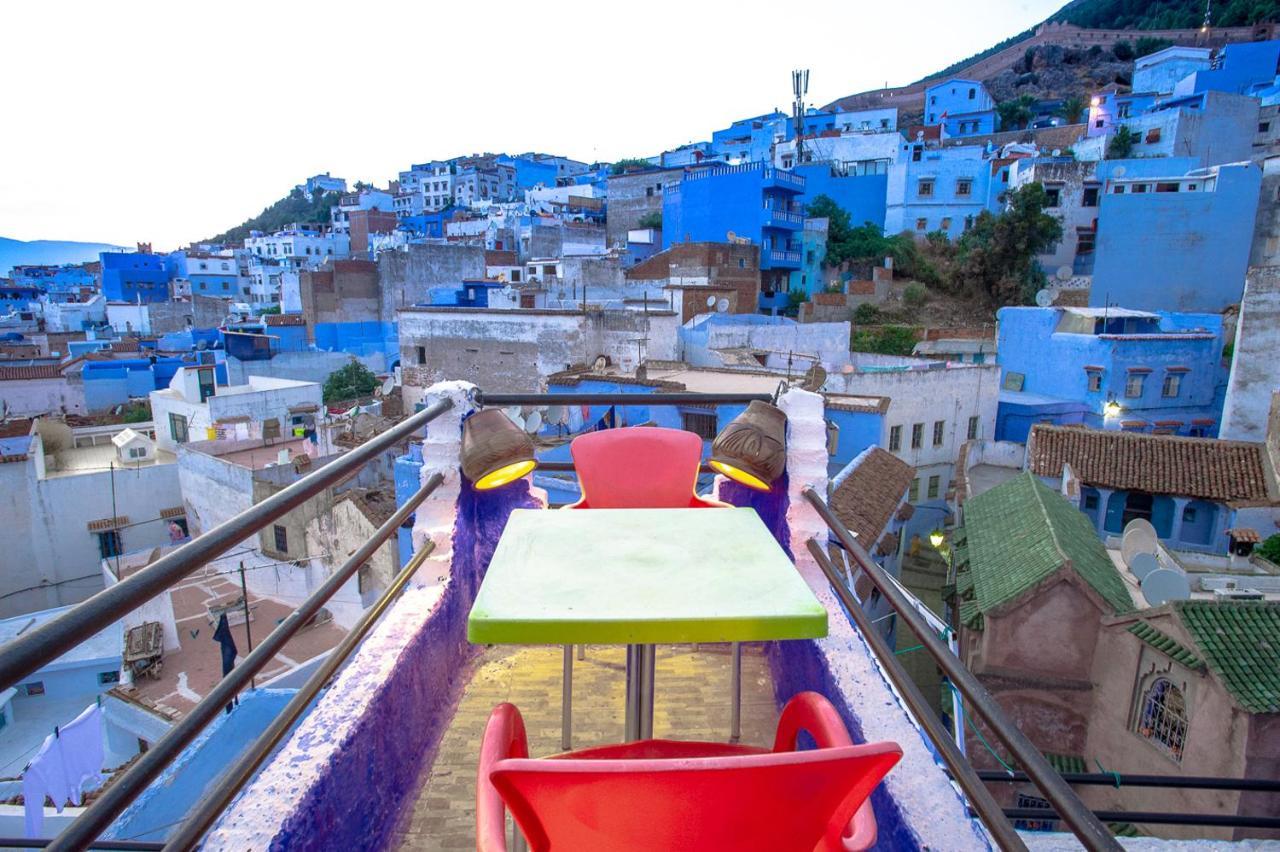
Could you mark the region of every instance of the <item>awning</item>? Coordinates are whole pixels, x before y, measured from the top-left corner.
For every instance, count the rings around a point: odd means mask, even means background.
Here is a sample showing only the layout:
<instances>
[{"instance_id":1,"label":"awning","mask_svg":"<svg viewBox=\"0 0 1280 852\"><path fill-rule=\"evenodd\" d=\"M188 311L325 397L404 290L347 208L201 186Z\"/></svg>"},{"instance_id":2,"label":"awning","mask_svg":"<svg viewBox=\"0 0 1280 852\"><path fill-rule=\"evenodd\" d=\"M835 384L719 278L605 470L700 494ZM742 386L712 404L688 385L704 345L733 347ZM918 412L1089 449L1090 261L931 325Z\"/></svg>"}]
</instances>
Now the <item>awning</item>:
<instances>
[{"instance_id":1,"label":"awning","mask_svg":"<svg viewBox=\"0 0 1280 852\"><path fill-rule=\"evenodd\" d=\"M319 411L319 405L315 404L304 404L300 405L292 406L287 409L290 414L313 413Z\"/></svg>"},{"instance_id":2,"label":"awning","mask_svg":"<svg viewBox=\"0 0 1280 852\"><path fill-rule=\"evenodd\" d=\"M118 516L113 518L107 518L90 521L87 526L89 532L100 532L120 528L128 525L129 521L128 516Z\"/></svg>"},{"instance_id":3,"label":"awning","mask_svg":"<svg viewBox=\"0 0 1280 852\"><path fill-rule=\"evenodd\" d=\"M161 509L159 514L162 519L166 519L178 517L185 517L186 513L185 508L181 506Z\"/></svg>"},{"instance_id":4,"label":"awning","mask_svg":"<svg viewBox=\"0 0 1280 852\"><path fill-rule=\"evenodd\" d=\"M1254 528L1242 527L1240 528L1231 528L1227 530L1227 534L1237 542L1250 543L1261 543L1261 536Z\"/></svg>"}]
</instances>

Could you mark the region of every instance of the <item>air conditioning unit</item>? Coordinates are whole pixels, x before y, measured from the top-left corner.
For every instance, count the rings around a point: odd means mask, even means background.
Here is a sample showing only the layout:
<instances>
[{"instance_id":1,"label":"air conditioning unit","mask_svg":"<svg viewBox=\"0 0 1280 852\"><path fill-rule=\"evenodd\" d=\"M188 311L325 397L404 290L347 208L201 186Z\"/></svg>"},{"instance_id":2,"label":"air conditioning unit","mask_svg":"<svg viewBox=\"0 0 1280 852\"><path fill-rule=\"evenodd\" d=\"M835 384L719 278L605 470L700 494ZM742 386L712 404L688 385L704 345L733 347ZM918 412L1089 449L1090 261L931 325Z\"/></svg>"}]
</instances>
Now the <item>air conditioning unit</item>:
<instances>
[{"instance_id":1,"label":"air conditioning unit","mask_svg":"<svg viewBox=\"0 0 1280 852\"><path fill-rule=\"evenodd\" d=\"M1214 596L1215 600L1220 601L1263 600L1265 595L1261 592L1253 589L1248 589L1226 588L1228 589L1214 589Z\"/></svg>"}]
</instances>

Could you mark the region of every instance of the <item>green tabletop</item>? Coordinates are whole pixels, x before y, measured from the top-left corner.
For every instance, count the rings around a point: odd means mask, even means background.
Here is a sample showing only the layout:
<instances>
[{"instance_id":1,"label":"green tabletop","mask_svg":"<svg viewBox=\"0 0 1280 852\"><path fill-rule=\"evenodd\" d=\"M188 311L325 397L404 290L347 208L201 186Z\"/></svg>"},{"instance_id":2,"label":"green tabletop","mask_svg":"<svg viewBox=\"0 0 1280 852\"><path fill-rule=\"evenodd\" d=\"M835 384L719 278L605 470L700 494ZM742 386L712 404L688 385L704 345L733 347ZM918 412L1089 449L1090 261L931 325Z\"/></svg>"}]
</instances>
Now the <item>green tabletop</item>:
<instances>
[{"instance_id":1,"label":"green tabletop","mask_svg":"<svg viewBox=\"0 0 1280 852\"><path fill-rule=\"evenodd\" d=\"M658 644L816 638L827 634L827 613L752 508L704 509L515 510L510 517L468 619L468 639L477 644Z\"/></svg>"}]
</instances>

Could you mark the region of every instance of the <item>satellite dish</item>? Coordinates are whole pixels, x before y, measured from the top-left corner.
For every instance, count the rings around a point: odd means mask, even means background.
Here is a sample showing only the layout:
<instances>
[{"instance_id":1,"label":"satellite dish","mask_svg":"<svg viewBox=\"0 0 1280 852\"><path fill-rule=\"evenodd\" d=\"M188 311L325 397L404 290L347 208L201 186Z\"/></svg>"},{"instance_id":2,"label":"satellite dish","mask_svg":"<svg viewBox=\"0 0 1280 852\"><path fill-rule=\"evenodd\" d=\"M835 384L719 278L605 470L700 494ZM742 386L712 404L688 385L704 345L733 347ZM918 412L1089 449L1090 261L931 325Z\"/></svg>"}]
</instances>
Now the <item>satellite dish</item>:
<instances>
[{"instance_id":1,"label":"satellite dish","mask_svg":"<svg viewBox=\"0 0 1280 852\"><path fill-rule=\"evenodd\" d=\"M1058 280L1065 281L1069 280L1073 275L1073 270L1071 266L1067 265L1062 265L1055 271L1055 276Z\"/></svg>"},{"instance_id":2,"label":"satellite dish","mask_svg":"<svg viewBox=\"0 0 1280 852\"><path fill-rule=\"evenodd\" d=\"M543 422L543 416L539 411L535 410L527 416L525 423L525 430L531 434L536 434L539 430Z\"/></svg>"},{"instance_id":3,"label":"satellite dish","mask_svg":"<svg viewBox=\"0 0 1280 852\"><path fill-rule=\"evenodd\" d=\"M1149 523L1141 519L1136 519L1126 526L1122 535L1121 546L1121 553L1124 563L1131 567L1135 557L1142 553L1156 554L1158 550L1158 540L1154 530Z\"/></svg>"},{"instance_id":4,"label":"satellite dish","mask_svg":"<svg viewBox=\"0 0 1280 852\"><path fill-rule=\"evenodd\" d=\"M854 371L854 366L851 364L846 364L841 367L841 373L844 375L851 375Z\"/></svg>"},{"instance_id":5,"label":"satellite dish","mask_svg":"<svg viewBox=\"0 0 1280 852\"><path fill-rule=\"evenodd\" d=\"M552 425L563 425L566 421L567 410L564 406L558 405L551 405L547 407L543 416L543 422Z\"/></svg>"},{"instance_id":6,"label":"satellite dish","mask_svg":"<svg viewBox=\"0 0 1280 852\"><path fill-rule=\"evenodd\" d=\"M1044 308L1052 306L1054 301L1054 295L1049 289L1041 289L1036 293L1035 300L1037 306Z\"/></svg>"},{"instance_id":7,"label":"satellite dish","mask_svg":"<svg viewBox=\"0 0 1280 852\"><path fill-rule=\"evenodd\" d=\"M1127 170L1125 166L1121 165L1115 167L1112 171L1112 177L1118 178L1122 177L1126 174Z\"/></svg>"},{"instance_id":8,"label":"satellite dish","mask_svg":"<svg viewBox=\"0 0 1280 852\"><path fill-rule=\"evenodd\" d=\"M391 376L382 384L382 395L386 396L391 394L395 387L395 376Z\"/></svg>"},{"instance_id":9,"label":"satellite dish","mask_svg":"<svg viewBox=\"0 0 1280 852\"><path fill-rule=\"evenodd\" d=\"M524 428L524 419L519 406L511 406L503 410L505 414L515 424L522 429Z\"/></svg>"},{"instance_id":10,"label":"satellite dish","mask_svg":"<svg viewBox=\"0 0 1280 852\"><path fill-rule=\"evenodd\" d=\"M726 313L729 307L729 303L727 299L722 298L717 301L715 306L718 313Z\"/></svg>"},{"instance_id":11,"label":"satellite dish","mask_svg":"<svg viewBox=\"0 0 1280 852\"><path fill-rule=\"evenodd\" d=\"M713 295L707 297L706 302L707 307L713 307L716 303L716 297Z\"/></svg>"},{"instance_id":12,"label":"satellite dish","mask_svg":"<svg viewBox=\"0 0 1280 852\"><path fill-rule=\"evenodd\" d=\"M1131 530L1143 530L1148 534L1153 542L1159 539L1155 528L1149 521L1143 518L1135 518L1126 525L1122 534L1127 533Z\"/></svg>"},{"instance_id":13,"label":"satellite dish","mask_svg":"<svg viewBox=\"0 0 1280 852\"><path fill-rule=\"evenodd\" d=\"M1133 559L1127 563L1130 571L1138 580L1140 583L1148 576L1154 572L1161 570L1159 561L1154 553L1143 552L1135 555Z\"/></svg>"},{"instance_id":14,"label":"satellite dish","mask_svg":"<svg viewBox=\"0 0 1280 852\"><path fill-rule=\"evenodd\" d=\"M1182 571L1168 568L1159 568L1146 575L1140 584L1142 592L1149 606L1158 606L1171 600L1187 600L1190 595L1190 586L1187 577Z\"/></svg>"},{"instance_id":15,"label":"satellite dish","mask_svg":"<svg viewBox=\"0 0 1280 852\"><path fill-rule=\"evenodd\" d=\"M603 371L608 365L608 359L605 355L600 355L593 361L593 369L597 371Z\"/></svg>"},{"instance_id":16,"label":"satellite dish","mask_svg":"<svg viewBox=\"0 0 1280 852\"><path fill-rule=\"evenodd\" d=\"M802 381L801 388L806 391L815 392L821 389L826 382L827 372L820 364L814 363L807 371Z\"/></svg>"}]
</instances>

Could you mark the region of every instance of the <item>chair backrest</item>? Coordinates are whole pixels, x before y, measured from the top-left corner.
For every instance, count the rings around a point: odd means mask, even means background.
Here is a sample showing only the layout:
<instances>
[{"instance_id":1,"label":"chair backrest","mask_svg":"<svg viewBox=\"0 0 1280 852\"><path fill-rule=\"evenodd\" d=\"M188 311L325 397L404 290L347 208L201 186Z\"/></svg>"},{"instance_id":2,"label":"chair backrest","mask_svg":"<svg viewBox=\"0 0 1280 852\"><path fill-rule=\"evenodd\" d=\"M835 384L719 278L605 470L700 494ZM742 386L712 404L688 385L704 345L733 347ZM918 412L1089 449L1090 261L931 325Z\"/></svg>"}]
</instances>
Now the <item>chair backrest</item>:
<instances>
[{"instance_id":1,"label":"chair backrest","mask_svg":"<svg viewBox=\"0 0 1280 852\"><path fill-rule=\"evenodd\" d=\"M842 834L869 794L902 755L895 743L877 743L807 751L738 756L677 759L508 759L497 762L489 777L535 852L548 849L670 850L767 850L771 852L808 852L844 849Z\"/></svg>"},{"instance_id":2,"label":"chair backrest","mask_svg":"<svg viewBox=\"0 0 1280 852\"><path fill-rule=\"evenodd\" d=\"M698 504L695 492L703 441L692 433L682 430L657 427L626 427L589 433L576 437L569 446L582 488L583 498L577 508L684 508Z\"/></svg>"}]
</instances>

